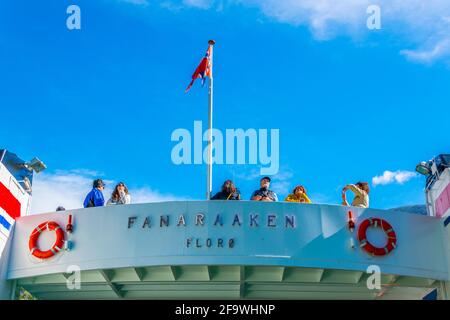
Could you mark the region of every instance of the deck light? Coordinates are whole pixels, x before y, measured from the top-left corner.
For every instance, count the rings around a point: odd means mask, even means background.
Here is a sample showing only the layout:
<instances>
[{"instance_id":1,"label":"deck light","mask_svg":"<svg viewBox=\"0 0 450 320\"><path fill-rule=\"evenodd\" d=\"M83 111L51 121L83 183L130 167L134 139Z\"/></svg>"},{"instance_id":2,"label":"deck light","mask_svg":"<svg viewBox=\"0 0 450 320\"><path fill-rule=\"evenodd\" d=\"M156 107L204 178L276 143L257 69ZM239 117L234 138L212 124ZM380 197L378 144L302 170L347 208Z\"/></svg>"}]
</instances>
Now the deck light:
<instances>
[{"instance_id":1,"label":"deck light","mask_svg":"<svg viewBox=\"0 0 450 320\"><path fill-rule=\"evenodd\" d=\"M46 169L47 168L45 164L39 159L36 157L35 157L27 163L24 164L26 168L30 169L28 170L33 170L37 173L38 173Z\"/></svg>"},{"instance_id":2,"label":"deck light","mask_svg":"<svg viewBox=\"0 0 450 320\"><path fill-rule=\"evenodd\" d=\"M431 170L429 166L426 162L423 161L416 165L416 172L417 172L423 175L427 175L431 174Z\"/></svg>"}]
</instances>

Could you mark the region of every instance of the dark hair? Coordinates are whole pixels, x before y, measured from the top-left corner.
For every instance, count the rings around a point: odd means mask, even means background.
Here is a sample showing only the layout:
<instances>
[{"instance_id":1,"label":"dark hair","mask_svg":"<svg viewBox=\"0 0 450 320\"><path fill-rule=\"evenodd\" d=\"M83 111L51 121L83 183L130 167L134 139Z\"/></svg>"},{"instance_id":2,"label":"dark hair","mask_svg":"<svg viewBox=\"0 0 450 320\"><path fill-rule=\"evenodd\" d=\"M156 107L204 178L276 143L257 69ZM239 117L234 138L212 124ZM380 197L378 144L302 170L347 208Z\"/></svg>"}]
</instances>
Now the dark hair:
<instances>
[{"instance_id":1,"label":"dark hair","mask_svg":"<svg viewBox=\"0 0 450 320\"><path fill-rule=\"evenodd\" d=\"M297 189L301 189L303 192L304 193L306 194L307 193L305 188L301 185L297 185L293 190L292 193L295 194L297 190Z\"/></svg>"},{"instance_id":2,"label":"dark hair","mask_svg":"<svg viewBox=\"0 0 450 320\"><path fill-rule=\"evenodd\" d=\"M368 195L370 191L370 190L369 186L367 182L357 182L356 185L357 186L361 189L365 191Z\"/></svg>"},{"instance_id":3,"label":"dark hair","mask_svg":"<svg viewBox=\"0 0 450 320\"><path fill-rule=\"evenodd\" d=\"M116 186L112 194L112 199L114 200L118 200L120 197L118 189L118 187L122 185L124 186L124 190L125 194L129 194L128 188L126 186L123 182L119 182Z\"/></svg>"},{"instance_id":4,"label":"dark hair","mask_svg":"<svg viewBox=\"0 0 450 320\"><path fill-rule=\"evenodd\" d=\"M62 206L58 206L56 209L56 211L65 211L65 208Z\"/></svg>"},{"instance_id":5,"label":"dark hair","mask_svg":"<svg viewBox=\"0 0 450 320\"><path fill-rule=\"evenodd\" d=\"M97 179L93 181L93 188L97 188L101 186L103 186L104 188L105 185L102 179Z\"/></svg>"},{"instance_id":6,"label":"dark hair","mask_svg":"<svg viewBox=\"0 0 450 320\"><path fill-rule=\"evenodd\" d=\"M223 183L222 188L222 192L232 193L236 192L236 188L232 180L227 180ZM229 186L226 185L229 184Z\"/></svg>"}]
</instances>

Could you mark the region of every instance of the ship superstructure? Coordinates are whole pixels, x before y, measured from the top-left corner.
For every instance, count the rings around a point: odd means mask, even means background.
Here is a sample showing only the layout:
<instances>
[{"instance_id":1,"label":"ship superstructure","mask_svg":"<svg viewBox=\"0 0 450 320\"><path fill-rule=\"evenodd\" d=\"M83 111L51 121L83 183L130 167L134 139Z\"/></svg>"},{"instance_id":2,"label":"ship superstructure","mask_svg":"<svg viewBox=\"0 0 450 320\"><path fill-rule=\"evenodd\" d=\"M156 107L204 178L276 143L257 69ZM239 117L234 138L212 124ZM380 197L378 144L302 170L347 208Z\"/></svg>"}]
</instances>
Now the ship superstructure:
<instances>
[{"instance_id":1,"label":"ship superstructure","mask_svg":"<svg viewBox=\"0 0 450 320\"><path fill-rule=\"evenodd\" d=\"M22 287L39 299L292 299L420 299L434 292L441 299L449 299L449 257L450 173L448 155L442 155L419 165L417 171L427 175L426 195L428 211L426 216L413 213L322 204L268 203L249 201L180 201L100 207L39 214L16 217L9 239L9 245L2 255L0 290L4 299L15 297L16 289Z\"/></svg>"}]
</instances>

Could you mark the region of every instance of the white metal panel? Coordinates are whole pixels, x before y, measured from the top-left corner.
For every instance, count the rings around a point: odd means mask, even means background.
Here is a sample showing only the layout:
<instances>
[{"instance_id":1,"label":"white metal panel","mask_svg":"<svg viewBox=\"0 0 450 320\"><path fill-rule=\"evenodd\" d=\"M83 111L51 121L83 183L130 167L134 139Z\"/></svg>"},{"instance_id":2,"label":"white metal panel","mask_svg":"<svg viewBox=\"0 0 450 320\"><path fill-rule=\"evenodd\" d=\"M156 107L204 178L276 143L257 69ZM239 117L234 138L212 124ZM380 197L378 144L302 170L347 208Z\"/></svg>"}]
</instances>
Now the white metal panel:
<instances>
[{"instance_id":1,"label":"white metal panel","mask_svg":"<svg viewBox=\"0 0 450 320\"><path fill-rule=\"evenodd\" d=\"M391 223L397 233L398 247L386 257L372 257L358 247L352 249L349 245L349 238L353 236L346 227L346 215L348 208L340 206L282 203L259 203L248 201L233 202L209 201L182 201L93 208L23 217L16 223L9 274L9 278L19 278L65 271L69 265L78 265L83 270L165 265L257 265L293 267L299 266L312 268L350 270L365 272L369 265L378 265L383 273L448 280L448 237L441 220L431 217L405 213L370 209L352 208L358 224L364 219L371 217L380 217ZM38 224L51 219L64 226L69 213L74 214L75 232L71 237L74 250L58 254L56 258L39 263L30 259L28 248L28 236ZM232 248L186 246L186 238L200 239L205 244L205 239L234 238L237 244ZM283 228L283 214L294 215L297 223L296 228ZM249 213L259 213L263 219L259 227L250 227L249 222ZM279 223L277 227L270 228L262 222L270 214L276 214ZM202 211L207 218L205 226L195 226L194 216ZM170 227L160 227L157 218L162 214L170 215ZM186 215L187 226L176 226L176 218L182 213ZM217 213L223 214L224 226L213 226L214 218ZM230 225L236 213L243 217L241 227ZM142 227L146 217L152 217L152 228ZM137 219L132 228L128 228L128 221L133 215Z\"/></svg>"}]
</instances>

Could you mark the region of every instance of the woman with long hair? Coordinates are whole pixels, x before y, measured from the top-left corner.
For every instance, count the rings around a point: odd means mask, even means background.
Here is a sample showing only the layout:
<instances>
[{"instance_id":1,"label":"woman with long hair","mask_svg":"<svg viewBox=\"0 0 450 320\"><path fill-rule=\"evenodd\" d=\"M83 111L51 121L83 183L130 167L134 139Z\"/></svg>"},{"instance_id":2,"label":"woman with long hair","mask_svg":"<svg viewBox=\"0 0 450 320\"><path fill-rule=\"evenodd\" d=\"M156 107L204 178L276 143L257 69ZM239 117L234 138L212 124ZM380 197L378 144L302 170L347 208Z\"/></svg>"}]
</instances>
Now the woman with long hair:
<instances>
[{"instance_id":1,"label":"woman with long hair","mask_svg":"<svg viewBox=\"0 0 450 320\"><path fill-rule=\"evenodd\" d=\"M342 196L343 202L341 203L345 206L349 206L349 205L346 199L346 192L347 190L351 190L354 194L354 198L351 204L351 206L367 208L369 207L369 194L370 190L369 186L367 182L358 182L355 184L349 184L345 186L342 190Z\"/></svg>"},{"instance_id":2,"label":"woman with long hair","mask_svg":"<svg viewBox=\"0 0 450 320\"><path fill-rule=\"evenodd\" d=\"M239 190L235 187L234 183L230 180L226 180L223 184L220 192L216 193L211 199L212 200L240 200L240 194Z\"/></svg>"},{"instance_id":3,"label":"woman with long hair","mask_svg":"<svg viewBox=\"0 0 450 320\"><path fill-rule=\"evenodd\" d=\"M128 189L124 183L123 182L119 182L116 186L112 194L111 198L107 201L107 205L130 204L131 202L131 197L129 193Z\"/></svg>"},{"instance_id":4,"label":"woman with long hair","mask_svg":"<svg viewBox=\"0 0 450 320\"><path fill-rule=\"evenodd\" d=\"M292 193L287 196L285 200L285 201L290 202L310 203L311 203L311 201L307 195L306 190L302 185L298 185L293 189Z\"/></svg>"}]
</instances>

